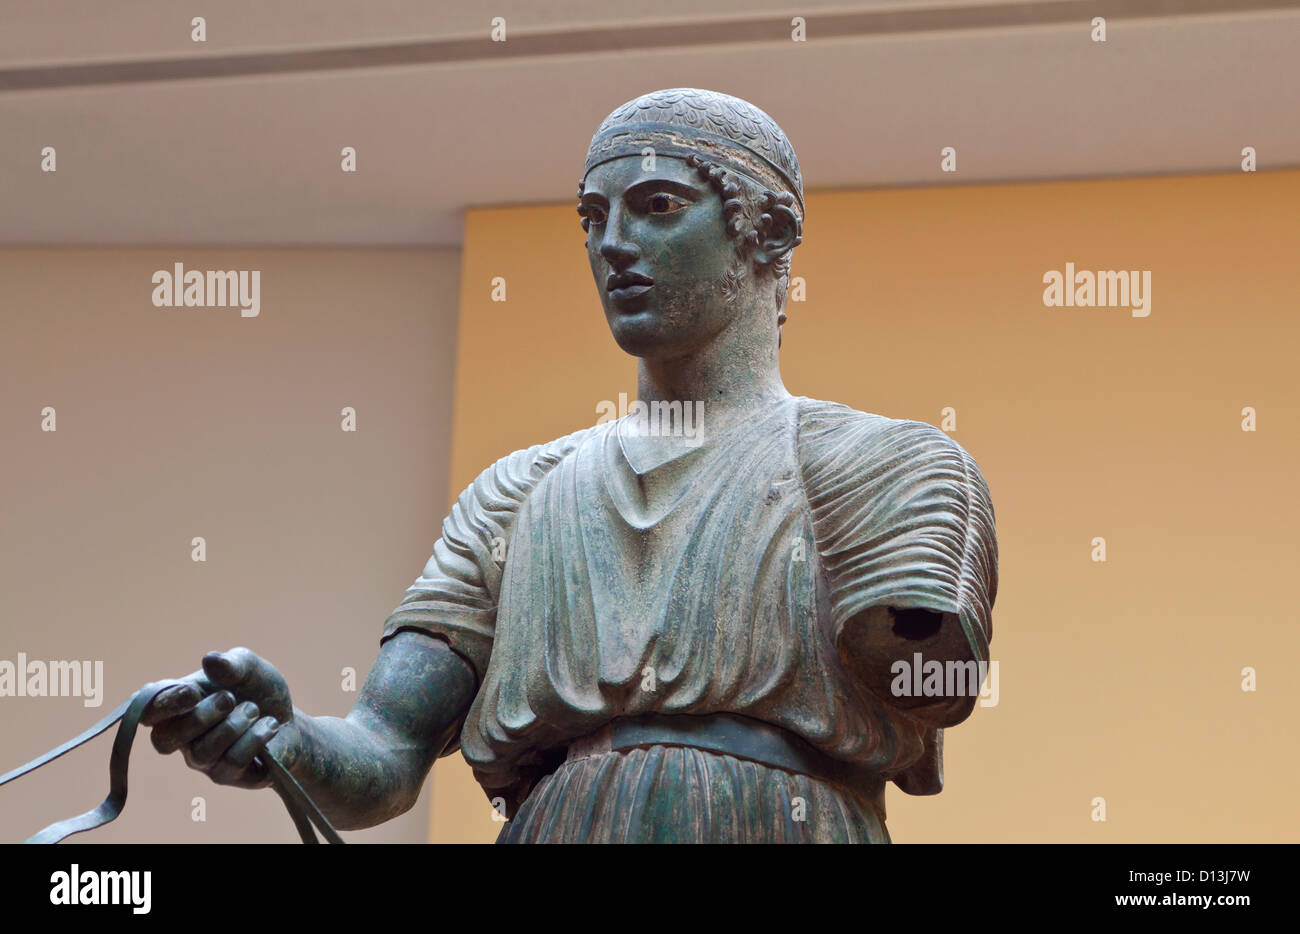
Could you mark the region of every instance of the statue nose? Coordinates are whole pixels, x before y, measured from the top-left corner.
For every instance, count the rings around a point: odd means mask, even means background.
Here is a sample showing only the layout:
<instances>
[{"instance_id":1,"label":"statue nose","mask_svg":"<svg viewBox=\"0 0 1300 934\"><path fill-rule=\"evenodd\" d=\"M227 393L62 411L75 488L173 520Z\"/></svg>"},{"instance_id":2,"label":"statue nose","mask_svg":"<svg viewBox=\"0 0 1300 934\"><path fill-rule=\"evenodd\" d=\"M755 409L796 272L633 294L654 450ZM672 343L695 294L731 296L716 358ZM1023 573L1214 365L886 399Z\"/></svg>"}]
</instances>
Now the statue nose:
<instances>
[{"instance_id":1,"label":"statue nose","mask_svg":"<svg viewBox=\"0 0 1300 934\"><path fill-rule=\"evenodd\" d=\"M619 270L627 268L639 257L639 251L633 244L621 242L615 243L607 242L601 246L601 253L610 266Z\"/></svg>"}]
</instances>

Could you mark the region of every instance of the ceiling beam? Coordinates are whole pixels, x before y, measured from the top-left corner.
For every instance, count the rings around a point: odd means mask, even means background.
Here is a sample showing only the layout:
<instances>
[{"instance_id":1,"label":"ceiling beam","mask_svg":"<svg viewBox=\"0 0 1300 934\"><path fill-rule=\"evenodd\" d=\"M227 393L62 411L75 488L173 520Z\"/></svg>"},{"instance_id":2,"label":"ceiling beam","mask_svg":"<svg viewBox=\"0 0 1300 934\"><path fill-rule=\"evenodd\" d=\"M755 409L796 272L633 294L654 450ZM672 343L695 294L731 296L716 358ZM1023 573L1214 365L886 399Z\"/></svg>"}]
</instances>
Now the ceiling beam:
<instances>
[{"instance_id":1,"label":"ceiling beam","mask_svg":"<svg viewBox=\"0 0 1300 934\"><path fill-rule=\"evenodd\" d=\"M790 41L791 16L766 14L693 22L604 25L591 28L507 33L508 42L493 41L488 35L353 46L56 65L0 69L0 92L9 92L320 72L373 68L491 62L557 56L575 56ZM1206 15L1224 15L1300 9L1300 0L1032 0L981 4L935 4L877 7L872 9L807 14L808 41L982 29L1004 29L1089 22L1098 15L1109 20L1154 19Z\"/></svg>"}]
</instances>

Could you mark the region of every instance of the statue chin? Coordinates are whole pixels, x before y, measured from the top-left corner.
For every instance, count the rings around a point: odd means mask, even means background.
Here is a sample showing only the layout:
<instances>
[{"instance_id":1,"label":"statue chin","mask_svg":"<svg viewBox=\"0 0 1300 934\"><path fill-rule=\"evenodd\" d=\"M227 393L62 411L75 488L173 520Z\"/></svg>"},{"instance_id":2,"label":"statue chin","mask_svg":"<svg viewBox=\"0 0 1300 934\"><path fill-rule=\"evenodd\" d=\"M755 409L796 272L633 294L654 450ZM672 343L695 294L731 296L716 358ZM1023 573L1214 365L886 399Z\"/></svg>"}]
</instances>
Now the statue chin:
<instances>
[{"instance_id":1,"label":"statue chin","mask_svg":"<svg viewBox=\"0 0 1300 934\"><path fill-rule=\"evenodd\" d=\"M660 314L650 307L633 310L626 310L615 307L607 315L611 333L621 350L632 356L654 358L680 351L684 345L689 346L690 341L683 341L681 335L673 332Z\"/></svg>"},{"instance_id":2,"label":"statue chin","mask_svg":"<svg viewBox=\"0 0 1300 934\"><path fill-rule=\"evenodd\" d=\"M605 308L607 322L615 342L625 353L639 358L665 360L692 356L708 345L730 326L736 324L745 306L741 303L731 306L720 305L715 302L712 306L700 296L690 295L687 300L695 303L687 312L644 303L633 305L609 302Z\"/></svg>"}]
</instances>

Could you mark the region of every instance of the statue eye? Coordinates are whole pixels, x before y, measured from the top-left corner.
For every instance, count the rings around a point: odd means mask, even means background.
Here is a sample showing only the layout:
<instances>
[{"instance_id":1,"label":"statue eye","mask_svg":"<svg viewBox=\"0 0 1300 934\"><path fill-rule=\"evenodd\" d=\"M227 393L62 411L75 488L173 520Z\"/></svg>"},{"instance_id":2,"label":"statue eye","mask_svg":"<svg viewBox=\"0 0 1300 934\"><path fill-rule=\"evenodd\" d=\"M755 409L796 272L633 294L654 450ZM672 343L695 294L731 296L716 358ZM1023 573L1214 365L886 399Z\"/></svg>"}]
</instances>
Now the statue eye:
<instances>
[{"instance_id":1,"label":"statue eye","mask_svg":"<svg viewBox=\"0 0 1300 934\"><path fill-rule=\"evenodd\" d=\"M584 215L592 225L603 225L607 217L604 210L595 204L590 204L585 206L584 211Z\"/></svg>"},{"instance_id":2,"label":"statue eye","mask_svg":"<svg viewBox=\"0 0 1300 934\"><path fill-rule=\"evenodd\" d=\"M673 213L685 207L687 203L682 199L666 193L658 193L651 196L647 202L648 212L654 214L662 214Z\"/></svg>"}]
</instances>

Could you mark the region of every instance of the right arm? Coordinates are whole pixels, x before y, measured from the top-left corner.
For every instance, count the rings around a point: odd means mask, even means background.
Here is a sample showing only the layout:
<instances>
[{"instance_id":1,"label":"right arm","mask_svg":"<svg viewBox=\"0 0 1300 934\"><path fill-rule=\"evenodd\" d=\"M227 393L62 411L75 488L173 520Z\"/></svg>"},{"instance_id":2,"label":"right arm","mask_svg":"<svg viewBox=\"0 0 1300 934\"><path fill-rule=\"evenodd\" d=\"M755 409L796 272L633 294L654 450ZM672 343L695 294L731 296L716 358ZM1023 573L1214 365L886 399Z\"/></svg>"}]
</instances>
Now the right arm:
<instances>
[{"instance_id":1,"label":"right arm","mask_svg":"<svg viewBox=\"0 0 1300 934\"><path fill-rule=\"evenodd\" d=\"M482 472L457 499L423 572L385 623L380 653L353 707L345 718L313 717L293 708L283 676L269 663L244 648L206 656L201 671L154 698L142 722L153 727L153 744L162 752L181 750L188 764L222 784L264 788L270 780L255 756L269 748L337 828L352 829L373 826L411 808L434 761L454 742L490 661L504 560L498 553L498 544L510 540L516 513L537 482L586 436L586 429L556 441L514 452Z\"/></svg>"},{"instance_id":2,"label":"right arm","mask_svg":"<svg viewBox=\"0 0 1300 934\"><path fill-rule=\"evenodd\" d=\"M343 830L370 827L412 808L432 764L454 739L477 689L472 668L443 641L420 632L400 631L385 641L352 710L343 718L310 716L292 707L284 677L268 662L244 648L205 656L202 675L158 696L143 720L153 726L153 745L163 753L181 750L190 767L206 772L216 783L263 788L270 780L254 758L265 747L276 756L333 824Z\"/></svg>"}]
</instances>

